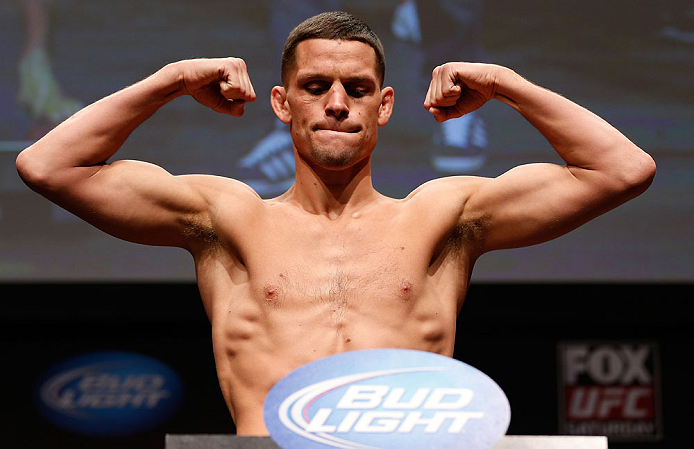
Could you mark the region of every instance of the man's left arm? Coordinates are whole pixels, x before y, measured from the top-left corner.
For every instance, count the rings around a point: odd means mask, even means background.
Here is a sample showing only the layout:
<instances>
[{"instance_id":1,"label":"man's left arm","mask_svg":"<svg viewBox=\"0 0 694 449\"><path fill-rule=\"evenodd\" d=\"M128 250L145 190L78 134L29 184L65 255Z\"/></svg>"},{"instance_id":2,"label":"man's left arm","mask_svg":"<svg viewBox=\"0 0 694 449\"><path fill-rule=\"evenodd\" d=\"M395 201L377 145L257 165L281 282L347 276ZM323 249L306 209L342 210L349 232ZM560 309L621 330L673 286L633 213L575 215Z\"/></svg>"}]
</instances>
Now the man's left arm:
<instances>
[{"instance_id":1,"label":"man's left arm","mask_svg":"<svg viewBox=\"0 0 694 449\"><path fill-rule=\"evenodd\" d=\"M655 174L655 164L652 158L600 117L563 97L528 81L509 69L496 65L461 63L451 63L435 68L425 105L439 122L473 111L491 99L497 99L514 108L542 133L566 163L562 166L548 163L521 165L494 179L481 179L476 183L463 209L461 220L482 223L483 240L478 247L480 253L497 249L532 245L563 235L595 217L639 195L649 186Z\"/></svg>"}]
</instances>

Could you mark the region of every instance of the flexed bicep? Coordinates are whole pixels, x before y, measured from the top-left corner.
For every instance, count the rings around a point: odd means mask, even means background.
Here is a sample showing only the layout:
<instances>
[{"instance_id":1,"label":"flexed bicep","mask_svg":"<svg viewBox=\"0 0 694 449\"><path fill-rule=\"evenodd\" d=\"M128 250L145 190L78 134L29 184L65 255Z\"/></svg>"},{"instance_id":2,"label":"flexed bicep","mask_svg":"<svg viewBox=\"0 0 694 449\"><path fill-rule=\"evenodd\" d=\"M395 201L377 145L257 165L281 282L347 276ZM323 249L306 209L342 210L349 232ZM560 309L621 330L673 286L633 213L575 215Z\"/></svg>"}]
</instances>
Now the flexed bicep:
<instances>
[{"instance_id":1,"label":"flexed bicep","mask_svg":"<svg viewBox=\"0 0 694 449\"><path fill-rule=\"evenodd\" d=\"M184 94L192 95L200 102L220 112L241 116L245 103L256 98L243 61L236 58L183 60L169 64L145 79L97 101L76 113L19 154L16 163L18 173L30 188L103 230L120 238L146 244L185 246L190 243L183 225L192 220L205 227L205 200L189 178L173 176L161 168L144 162L126 161L108 163L133 131L165 104Z\"/></svg>"},{"instance_id":2,"label":"flexed bicep","mask_svg":"<svg viewBox=\"0 0 694 449\"><path fill-rule=\"evenodd\" d=\"M94 172L87 176L75 176L73 180L65 180L57 190L46 194L49 199L98 228L118 238L142 244L186 247L190 244L187 228L196 222L199 227L209 223L207 205L203 194L188 177L174 176L156 165L137 161L124 160L96 167L84 167Z\"/></svg>"},{"instance_id":3,"label":"flexed bicep","mask_svg":"<svg viewBox=\"0 0 694 449\"><path fill-rule=\"evenodd\" d=\"M487 230L483 247L485 251L536 244L563 235L593 218L639 195L649 186L655 174L655 164L652 158L599 116L555 93L533 84L509 69L499 67L495 70L494 97L514 108L536 128L564 161L565 165L544 163L519 166L494 179L490 179L481 184L466 206L466 214L484 217Z\"/></svg>"},{"instance_id":4,"label":"flexed bicep","mask_svg":"<svg viewBox=\"0 0 694 449\"><path fill-rule=\"evenodd\" d=\"M591 183L581 177L600 174L577 173L570 167L547 163L535 163L516 167L496 178L484 180L470 197L466 205L464 214L466 218L475 217L481 219L485 226L484 240L481 253L499 249L523 247L540 243L553 239L567 233L619 204L609 196L597 195Z\"/></svg>"}]
</instances>

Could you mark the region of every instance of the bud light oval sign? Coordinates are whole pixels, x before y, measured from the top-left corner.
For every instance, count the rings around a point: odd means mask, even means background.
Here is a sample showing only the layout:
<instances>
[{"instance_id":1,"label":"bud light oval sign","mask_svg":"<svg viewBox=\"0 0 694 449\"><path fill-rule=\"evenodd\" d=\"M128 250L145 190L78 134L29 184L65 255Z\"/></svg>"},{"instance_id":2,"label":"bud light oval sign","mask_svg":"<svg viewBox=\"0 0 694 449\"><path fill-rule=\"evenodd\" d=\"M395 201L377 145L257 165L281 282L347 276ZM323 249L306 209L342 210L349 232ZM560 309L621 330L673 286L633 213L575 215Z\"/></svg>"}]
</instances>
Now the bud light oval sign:
<instances>
[{"instance_id":1,"label":"bud light oval sign","mask_svg":"<svg viewBox=\"0 0 694 449\"><path fill-rule=\"evenodd\" d=\"M50 421L57 426L77 433L98 436L118 436L134 434L153 427L165 421L178 409L181 396L181 383L177 374L165 364L157 360L140 354L125 352L95 352L64 360L47 371L37 385L36 400L39 411Z\"/></svg>"},{"instance_id":2,"label":"bud light oval sign","mask_svg":"<svg viewBox=\"0 0 694 449\"><path fill-rule=\"evenodd\" d=\"M489 449L506 433L510 420L510 406L505 394L493 380L475 368L451 358L426 352L397 349L376 349L349 352L320 359L299 368L278 382L269 392L264 405L264 420L271 437L282 449L344 448L355 449L450 448Z\"/></svg>"}]
</instances>

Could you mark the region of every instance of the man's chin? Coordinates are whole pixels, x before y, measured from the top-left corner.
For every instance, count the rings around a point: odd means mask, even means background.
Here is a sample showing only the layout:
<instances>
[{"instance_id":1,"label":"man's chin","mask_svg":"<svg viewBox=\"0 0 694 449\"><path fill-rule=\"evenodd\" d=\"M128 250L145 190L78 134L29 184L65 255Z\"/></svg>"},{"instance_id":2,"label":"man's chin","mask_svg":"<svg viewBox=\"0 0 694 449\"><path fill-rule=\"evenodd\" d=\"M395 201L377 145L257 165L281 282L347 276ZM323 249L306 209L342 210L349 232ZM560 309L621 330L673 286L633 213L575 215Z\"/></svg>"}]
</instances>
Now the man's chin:
<instances>
[{"instance_id":1,"label":"man's chin","mask_svg":"<svg viewBox=\"0 0 694 449\"><path fill-rule=\"evenodd\" d=\"M324 169L331 170L342 170L347 169L359 163L363 157L360 157L361 152L351 149L345 149L341 151L337 151L333 148L323 149L314 149L311 152L311 159L314 164Z\"/></svg>"},{"instance_id":2,"label":"man's chin","mask_svg":"<svg viewBox=\"0 0 694 449\"><path fill-rule=\"evenodd\" d=\"M339 170L348 168L356 163L356 159L348 155L331 155L321 154L314 157L314 161L321 167L326 169L335 170Z\"/></svg>"}]
</instances>

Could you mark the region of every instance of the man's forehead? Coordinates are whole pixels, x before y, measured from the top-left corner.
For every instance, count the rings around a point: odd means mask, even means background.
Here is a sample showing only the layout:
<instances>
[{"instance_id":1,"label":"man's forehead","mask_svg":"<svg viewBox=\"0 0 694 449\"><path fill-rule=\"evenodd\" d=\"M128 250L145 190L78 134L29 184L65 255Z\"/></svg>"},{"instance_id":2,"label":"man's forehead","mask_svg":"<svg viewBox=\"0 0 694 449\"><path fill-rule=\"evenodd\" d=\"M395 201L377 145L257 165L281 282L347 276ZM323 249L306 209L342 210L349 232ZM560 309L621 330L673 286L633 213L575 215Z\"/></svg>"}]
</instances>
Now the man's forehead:
<instances>
[{"instance_id":1,"label":"man's forehead","mask_svg":"<svg viewBox=\"0 0 694 449\"><path fill-rule=\"evenodd\" d=\"M377 72L376 52L371 46L361 41L352 40L308 39L299 43L296 49L295 70L298 75L342 68L349 70L352 75L360 77L366 77L378 79Z\"/></svg>"}]
</instances>

